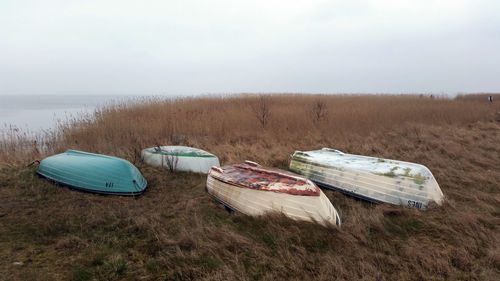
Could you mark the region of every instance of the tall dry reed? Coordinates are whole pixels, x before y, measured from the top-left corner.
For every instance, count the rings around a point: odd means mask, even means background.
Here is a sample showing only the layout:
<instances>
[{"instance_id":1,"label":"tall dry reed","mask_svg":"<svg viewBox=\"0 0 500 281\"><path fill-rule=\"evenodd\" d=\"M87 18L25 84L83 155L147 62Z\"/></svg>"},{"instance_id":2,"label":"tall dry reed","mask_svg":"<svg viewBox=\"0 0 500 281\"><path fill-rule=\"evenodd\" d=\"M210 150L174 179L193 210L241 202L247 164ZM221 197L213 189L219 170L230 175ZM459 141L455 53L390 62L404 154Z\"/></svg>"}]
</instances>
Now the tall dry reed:
<instances>
[{"instance_id":1,"label":"tall dry reed","mask_svg":"<svg viewBox=\"0 0 500 281\"><path fill-rule=\"evenodd\" d=\"M259 95L242 95L238 96L214 96L172 99L146 98L120 104L114 104L97 109L92 116L67 120L59 125L56 131L42 133L33 138L13 129L0 136L0 163L24 163L39 157L63 151L69 148L98 153L110 154L134 160L141 149L159 144L177 144L192 145L211 150L219 154L224 162L239 161L249 157L261 161L283 156L269 157L266 147L279 145L281 153L289 153L294 149L310 149L322 144L342 148L342 143L354 138L365 138L374 133L400 130L413 124L424 124L428 126L442 126L471 124L475 122L494 120L500 116L500 103L489 104L486 100L481 102L462 97L456 99L430 98L426 96L350 95L269 95L264 99ZM256 110L263 107L267 110L265 126ZM318 103L322 106L321 118L317 117ZM232 149L243 145L245 149ZM40 151L41 155L32 152Z\"/></svg>"}]
</instances>

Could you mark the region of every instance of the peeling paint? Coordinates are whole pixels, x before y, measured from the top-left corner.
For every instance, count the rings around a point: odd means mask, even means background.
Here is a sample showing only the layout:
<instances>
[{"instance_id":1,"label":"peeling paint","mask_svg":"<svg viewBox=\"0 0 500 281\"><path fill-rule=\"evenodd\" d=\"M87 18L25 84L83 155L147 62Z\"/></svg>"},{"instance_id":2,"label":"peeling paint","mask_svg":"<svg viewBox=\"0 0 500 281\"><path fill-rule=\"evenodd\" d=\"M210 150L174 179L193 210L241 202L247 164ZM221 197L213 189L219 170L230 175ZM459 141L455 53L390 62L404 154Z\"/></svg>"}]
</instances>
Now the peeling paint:
<instances>
[{"instance_id":1,"label":"peeling paint","mask_svg":"<svg viewBox=\"0 0 500 281\"><path fill-rule=\"evenodd\" d=\"M301 176L282 170L263 167L253 162L251 163L236 164L218 168L212 168L209 175L221 181L241 187L265 191L270 191L294 195L313 196L319 196L320 190L313 182Z\"/></svg>"}]
</instances>

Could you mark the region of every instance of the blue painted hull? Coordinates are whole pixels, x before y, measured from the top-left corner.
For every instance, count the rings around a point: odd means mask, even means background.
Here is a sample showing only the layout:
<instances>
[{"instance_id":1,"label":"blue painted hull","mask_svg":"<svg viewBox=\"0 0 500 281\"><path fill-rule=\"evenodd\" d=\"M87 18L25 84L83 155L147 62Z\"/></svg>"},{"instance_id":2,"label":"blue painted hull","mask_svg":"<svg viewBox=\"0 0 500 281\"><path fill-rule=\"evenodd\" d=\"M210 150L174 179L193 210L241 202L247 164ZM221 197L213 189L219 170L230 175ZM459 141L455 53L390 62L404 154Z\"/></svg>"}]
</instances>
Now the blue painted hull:
<instances>
[{"instance_id":1,"label":"blue painted hull","mask_svg":"<svg viewBox=\"0 0 500 281\"><path fill-rule=\"evenodd\" d=\"M138 169L129 162L123 159L115 157L77 151L69 150L63 153L48 157L41 161L37 174L56 182L80 190L94 193L124 195L134 195L141 194L147 188L147 182Z\"/></svg>"}]
</instances>

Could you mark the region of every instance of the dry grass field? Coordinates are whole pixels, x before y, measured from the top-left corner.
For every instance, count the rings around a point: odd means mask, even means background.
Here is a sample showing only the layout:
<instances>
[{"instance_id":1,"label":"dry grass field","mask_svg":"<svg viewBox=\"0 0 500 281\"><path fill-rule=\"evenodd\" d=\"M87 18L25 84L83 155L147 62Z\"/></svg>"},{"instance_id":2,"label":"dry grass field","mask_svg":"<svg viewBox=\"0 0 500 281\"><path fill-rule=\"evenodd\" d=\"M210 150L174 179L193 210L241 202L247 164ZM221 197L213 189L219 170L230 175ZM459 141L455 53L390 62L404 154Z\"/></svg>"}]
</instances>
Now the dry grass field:
<instances>
[{"instance_id":1,"label":"dry grass field","mask_svg":"<svg viewBox=\"0 0 500 281\"><path fill-rule=\"evenodd\" d=\"M0 280L357 280L500 280L500 95L494 95L494 103L487 102L486 95L460 96L454 99L422 96L354 95L241 95L220 97L213 96L168 100L151 98L110 105L99 109L92 115L61 122L57 130L32 136L14 129L0 135ZM292 221L278 214L255 218L227 212L204 191L206 175L185 173L170 173L166 170L145 166L140 159L140 149L157 145L177 144L199 147L218 155L223 165L248 159L270 166L287 169L290 154L295 151L331 147L345 152L422 163L432 171L446 197L445 205L425 211L367 203L330 190L325 192L344 219L342 228L325 228L316 224ZM36 165L26 166L33 161L70 148L122 157L135 164L149 181L148 189L143 196L136 198L104 196L78 192L54 185L36 175Z\"/></svg>"}]
</instances>

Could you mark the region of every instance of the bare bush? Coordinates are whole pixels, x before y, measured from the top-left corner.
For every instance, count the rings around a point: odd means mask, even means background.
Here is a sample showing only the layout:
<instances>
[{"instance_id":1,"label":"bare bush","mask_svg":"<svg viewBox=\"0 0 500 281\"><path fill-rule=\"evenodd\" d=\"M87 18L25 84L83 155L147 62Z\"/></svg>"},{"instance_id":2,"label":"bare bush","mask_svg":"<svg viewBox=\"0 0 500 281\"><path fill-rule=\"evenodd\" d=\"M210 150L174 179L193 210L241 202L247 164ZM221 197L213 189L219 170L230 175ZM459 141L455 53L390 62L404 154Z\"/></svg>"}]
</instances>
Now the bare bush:
<instances>
[{"instance_id":1,"label":"bare bush","mask_svg":"<svg viewBox=\"0 0 500 281\"><path fill-rule=\"evenodd\" d=\"M326 120L327 116L327 106L325 102L319 100L315 102L312 108L312 112L313 120L315 123L319 122L323 120Z\"/></svg>"},{"instance_id":2,"label":"bare bush","mask_svg":"<svg viewBox=\"0 0 500 281\"><path fill-rule=\"evenodd\" d=\"M177 171L177 167L178 161L179 160L178 155L174 154L173 155L169 154L166 154L165 157L166 162L168 170L172 173L174 173Z\"/></svg>"},{"instance_id":3,"label":"bare bush","mask_svg":"<svg viewBox=\"0 0 500 281\"><path fill-rule=\"evenodd\" d=\"M262 128L266 128L267 124L268 124L271 113L270 108L270 103L268 99L265 95L260 95L257 101L257 103L252 106L252 110L254 114L254 115L258 120Z\"/></svg>"},{"instance_id":4,"label":"bare bush","mask_svg":"<svg viewBox=\"0 0 500 281\"><path fill-rule=\"evenodd\" d=\"M169 152L170 151L163 150L163 152L165 152L164 156L162 158L162 166L166 167L168 169L170 173L175 173L177 170L178 160L178 154ZM161 147L162 146L157 145L156 151L162 151Z\"/></svg>"}]
</instances>

